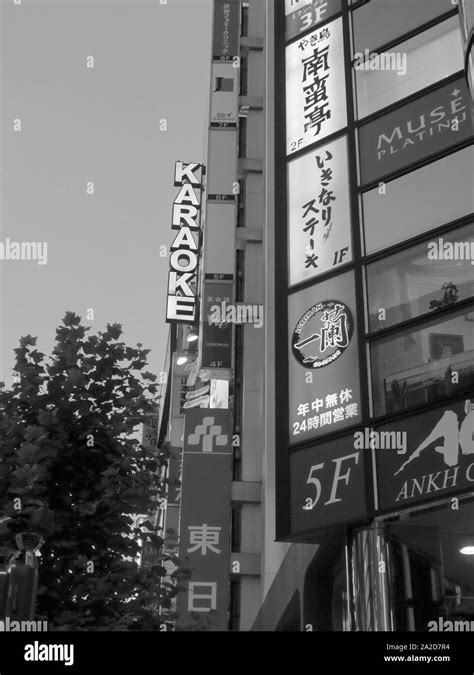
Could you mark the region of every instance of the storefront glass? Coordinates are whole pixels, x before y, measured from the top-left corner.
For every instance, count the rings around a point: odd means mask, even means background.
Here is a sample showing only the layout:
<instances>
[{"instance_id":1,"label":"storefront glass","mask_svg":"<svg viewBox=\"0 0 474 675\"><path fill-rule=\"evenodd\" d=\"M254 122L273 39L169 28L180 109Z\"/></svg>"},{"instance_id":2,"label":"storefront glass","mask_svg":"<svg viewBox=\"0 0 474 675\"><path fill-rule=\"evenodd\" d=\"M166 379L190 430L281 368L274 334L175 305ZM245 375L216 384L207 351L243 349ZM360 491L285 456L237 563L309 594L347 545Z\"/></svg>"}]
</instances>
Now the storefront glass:
<instances>
[{"instance_id":1,"label":"storefront glass","mask_svg":"<svg viewBox=\"0 0 474 675\"><path fill-rule=\"evenodd\" d=\"M435 402L467 390L474 384L474 306L451 315L444 319L432 321L420 328L411 328L403 330L395 335L373 342L371 349L373 414L377 416L400 411ZM440 291L439 302L449 304L451 295L456 289L451 288Z\"/></svg>"},{"instance_id":2,"label":"storefront glass","mask_svg":"<svg viewBox=\"0 0 474 675\"><path fill-rule=\"evenodd\" d=\"M361 199L365 238L366 253L370 254L451 222L474 212L474 198L472 188L474 184L474 148L470 146L436 161L408 174L363 194Z\"/></svg>"},{"instance_id":3,"label":"storefront glass","mask_svg":"<svg viewBox=\"0 0 474 675\"><path fill-rule=\"evenodd\" d=\"M462 69L464 61L460 28L458 16L454 16L426 31L386 52L369 57L365 52L354 64L356 84L358 119L360 119L392 104Z\"/></svg>"},{"instance_id":4,"label":"storefront glass","mask_svg":"<svg viewBox=\"0 0 474 675\"><path fill-rule=\"evenodd\" d=\"M367 267L367 282L369 317L369 332L376 331L424 315L446 304L443 300L446 292L450 305L474 296L474 277L472 263L474 259L474 227L472 224L438 237L433 237L423 243L402 252L380 260Z\"/></svg>"},{"instance_id":5,"label":"storefront glass","mask_svg":"<svg viewBox=\"0 0 474 675\"><path fill-rule=\"evenodd\" d=\"M372 0L355 9L352 14L354 37L354 52L378 48L420 26L453 9L451 0ZM355 4L356 0L351 3Z\"/></svg>"}]
</instances>

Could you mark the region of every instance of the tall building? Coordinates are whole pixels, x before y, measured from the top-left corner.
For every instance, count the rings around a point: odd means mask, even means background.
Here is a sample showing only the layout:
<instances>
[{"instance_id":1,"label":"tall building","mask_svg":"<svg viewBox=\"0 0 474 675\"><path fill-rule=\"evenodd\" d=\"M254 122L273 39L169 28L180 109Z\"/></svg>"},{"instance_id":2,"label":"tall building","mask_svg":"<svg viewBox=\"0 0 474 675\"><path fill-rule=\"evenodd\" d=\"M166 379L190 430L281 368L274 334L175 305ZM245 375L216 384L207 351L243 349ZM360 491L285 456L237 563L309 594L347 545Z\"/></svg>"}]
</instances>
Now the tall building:
<instances>
[{"instance_id":1,"label":"tall building","mask_svg":"<svg viewBox=\"0 0 474 675\"><path fill-rule=\"evenodd\" d=\"M179 553L189 570L177 602L177 630L394 631L430 630L439 620L472 617L474 532L474 408L474 305L472 57L473 2L444 0L255 0L248 2L215 0L207 156L200 165L177 164L175 183L180 189L173 212L176 254L170 264L171 361L158 443L171 443L170 471L181 476L182 487L167 511L167 526L179 539Z\"/></svg>"}]
</instances>

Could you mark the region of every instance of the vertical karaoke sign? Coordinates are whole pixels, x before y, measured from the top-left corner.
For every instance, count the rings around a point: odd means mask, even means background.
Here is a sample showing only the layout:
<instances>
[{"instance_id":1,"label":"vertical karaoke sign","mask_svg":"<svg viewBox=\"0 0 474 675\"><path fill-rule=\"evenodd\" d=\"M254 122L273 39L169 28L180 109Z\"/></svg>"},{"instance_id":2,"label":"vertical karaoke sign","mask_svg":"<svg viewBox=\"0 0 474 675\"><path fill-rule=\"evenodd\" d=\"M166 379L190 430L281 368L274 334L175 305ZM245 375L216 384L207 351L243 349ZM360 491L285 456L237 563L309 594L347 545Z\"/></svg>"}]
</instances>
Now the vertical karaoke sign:
<instances>
[{"instance_id":1,"label":"vertical karaoke sign","mask_svg":"<svg viewBox=\"0 0 474 675\"><path fill-rule=\"evenodd\" d=\"M228 627L228 596L230 573L230 537L232 458L232 414L230 410L193 408L185 412L179 556L189 576L181 584L183 590L178 593L177 606L177 630L189 630L200 627L212 631L226 631Z\"/></svg>"},{"instance_id":2,"label":"vertical karaoke sign","mask_svg":"<svg viewBox=\"0 0 474 675\"><path fill-rule=\"evenodd\" d=\"M170 268L168 279L167 305L166 322L194 323L197 316L197 277L199 261L199 253L201 245L201 215L202 193L205 170L203 165L194 163L185 164L179 161L175 163L174 185L180 190L173 204L172 227L177 233L171 245L169 258Z\"/></svg>"}]
</instances>

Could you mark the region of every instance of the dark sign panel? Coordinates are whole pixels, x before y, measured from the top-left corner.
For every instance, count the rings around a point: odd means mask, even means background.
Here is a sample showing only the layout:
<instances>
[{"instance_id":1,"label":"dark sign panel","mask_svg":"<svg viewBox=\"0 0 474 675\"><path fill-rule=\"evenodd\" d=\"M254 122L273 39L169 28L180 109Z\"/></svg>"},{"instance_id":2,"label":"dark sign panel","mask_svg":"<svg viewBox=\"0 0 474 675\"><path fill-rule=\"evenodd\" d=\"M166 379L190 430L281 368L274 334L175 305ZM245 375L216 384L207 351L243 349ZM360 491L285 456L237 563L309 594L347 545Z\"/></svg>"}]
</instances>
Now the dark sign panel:
<instances>
[{"instance_id":1,"label":"dark sign panel","mask_svg":"<svg viewBox=\"0 0 474 675\"><path fill-rule=\"evenodd\" d=\"M441 499L455 492L474 490L474 412L470 399L411 417L397 423L375 428L376 433L373 438L376 462L379 503L379 508L398 510L410 505L436 499Z\"/></svg>"},{"instance_id":2,"label":"dark sign panel","mask_svg":"<svg viewBox=\"0 0 474 675\"><path fill-rule=\"evenodd\" d=\"M225 61L230 60L239 55L240 12L240 2L237 0L215 0L214 7L213 51L213 61Z\"/></svg>"},{"instance_id":3,"label":"dark sign panel","mask_svg":"<svg viewBox=\"0 0 474 675\"><path fill-rule=\"evenodd\" d=\"M233 328L232 324L226 320L228 314L227 309L233 302L233 283L226 281L211 281L206 278L204 285L203 308L202 319L203 323L202 332L201 367L208 368L230 369L232 364L232 342Z\"/></svg>"},{"instance_id":4,"label":"dark sign panel","mask_svg":"<svg viewBox=\"0 0 474 675\"><path fill-rule=\"evenodd\" d=\"M360 519L367 514L365 491L364 466L364 449L355 449L354 438L351 434L346 438L321 444L311 448L292 453L290 457L290 487L291 531L293 535L310 530L316 530Z\"/></svg>"},{"instance_id":5,"label":"dark sign panel","mask_svg":"<svg viewBox=\"0 0 474 675\"><path fill-rule=\"evenodd\" d=\"M285 0L286 28L286 40L289 40L307 30L330 18L342 9L341 4L341 0Z\"/></svg>"},{"instance_id":6,"label":"dark sign panel","mask_svg":"<svg viewBox=\"0 0 474 675\"><path fill-rule=\"evenodd\" d=\"M161 547L155 545L150 542L144 542L142 549L141 567L144 569L148 569L156 565L160 565L162 558L162 551Z\"/></svg>"},{"instance_id":7,"label":"dark sign panel","mask_svg":"<svg viewBox=\"0 0 474 675\"><path fill-rule=\"evenodd\" d=\"M184 588L177 596L177 630L184 630L204 624L212 631L226 631L228 626L228 596L230 553L230 532L232 461L232 412L223 410L213 410L193 409L185 412L183 464L179 554L183 567L189 570L189 577L181 584Z\"/></svg>"},{"instance_id":8,"label":"dark sign panel","mask_svg":"<svg viewBox=\"0 0 474 675\"><path fill-rule=\"evenodd\" d=\"M461 78L455 82L438 89L361 127L359 131L360 165L360 181L362 185L383 177L455 145L469 138L473 132L470 96L465 80Z\"/></svg>"},{"instance_id":9,"label":"dark sign panel","mask_svg":"<svg viewBox=\"0 0 474 675\"><path fill-rule=\"evenodd\" d=\"M289 443L294 444L336 431L359 422L361 418L360 388L357 337L355 322L355 297L353 272L342 275L290 295L288 312L289 328Z\"/></svg>"}]
</instances>

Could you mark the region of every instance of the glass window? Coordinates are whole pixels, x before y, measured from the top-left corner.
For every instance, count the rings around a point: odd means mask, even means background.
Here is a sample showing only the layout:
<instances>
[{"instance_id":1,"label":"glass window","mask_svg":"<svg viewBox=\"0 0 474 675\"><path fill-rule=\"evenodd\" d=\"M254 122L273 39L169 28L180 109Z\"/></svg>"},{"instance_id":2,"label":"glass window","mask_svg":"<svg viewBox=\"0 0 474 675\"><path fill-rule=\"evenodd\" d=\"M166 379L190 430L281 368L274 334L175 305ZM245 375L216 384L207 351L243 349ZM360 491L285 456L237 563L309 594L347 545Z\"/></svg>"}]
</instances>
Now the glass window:
<instances>
[{"instance_id":1,"label":"glass window","mask_svg":"<svg viewBox=\"0 0 474 675\"><path fill-rule=\"evenodd\" d=\"M380 54L363 51L355 53L355 64L358 118L362 118L402 99L462 69L464 64L460 25L458 16L454 16L426 31L388 51Z\"/></svg>"},{"instance_id":2,"label":"glass window","mask_svg":"<svg viewBox=\"0 0 474 675\"><path fill-rule=\"evenodd\" d=\"M375 331L426 314L433 310L474 296L474 273L471 261L474 261L474 225L470 225L431 239L410 249L375 262L367 266L367 284L369 315L369 331Z\"/></svg>"},{"instance_id":3,"label":"glass window","mask_svg":"<svg viewBox=\"0 0 474 675\"><path fill-rule=\"evenodd\" d=\"M474 385L474 305L470 309L454 314L443 320L433 320L420 329L406 329L393 336L374 342L371 348L373 409L376 416L412 408L421 405L441 400L447 396L464 392ZM440 298L443 302L443 292Z\"/></svg>"},{"instance_id":4,"label":"glass window","mask_svg":"<svg viewBox=\"0 0 474 675\"><path fill-rule=\"evenodd\" d=\"M371 50L384 45L437 17L453 9L453 4L451 0L371 0L366 4L353 10L354 52L367 50Z\"/></svg>"},{"instance_id":5,"label":"glass window","mask_svg":"<svg viewBox=\"0 0 474 675\"><path fill-rule=\"evenodd\" d=\"M362 195L363 217L365 233L365 247L368 254L408 239L474 212L474 197L472 189L474 182L474 149L470 146L388 183L382 189L376 188Z\"/></svg>"}]
</instances>

